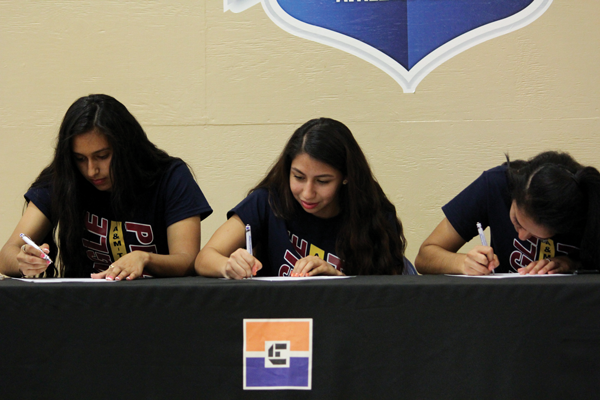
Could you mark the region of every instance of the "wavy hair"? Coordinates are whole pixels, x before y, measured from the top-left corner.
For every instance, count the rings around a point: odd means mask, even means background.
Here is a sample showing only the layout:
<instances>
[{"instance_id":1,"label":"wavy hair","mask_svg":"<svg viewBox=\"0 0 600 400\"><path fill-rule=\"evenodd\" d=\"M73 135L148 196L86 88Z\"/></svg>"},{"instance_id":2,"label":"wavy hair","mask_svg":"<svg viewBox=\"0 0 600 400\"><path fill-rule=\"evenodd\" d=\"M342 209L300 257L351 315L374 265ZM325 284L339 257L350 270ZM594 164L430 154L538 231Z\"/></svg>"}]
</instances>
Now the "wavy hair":
<instances>
[{"instance_id":1,"label":"wavy hair","mask_svg":"<svg viewBox=\"0 0 600 400\"><path fill-rule=\"evenodd\" d=\"M538 224L548 229L555 234L563 234L581 237L580 252L581 261L584 267L594 267L600 256L599 244L600 240L600 173L595 167L582 166L566 152L546 151L526 161L520 160L511 162L507 156L509 187L512 199L516 202L517 206Z\"/></svg>"},{"instance_id":2,"label":"wavy hair","mask_svg":"<svg viewBox=\"0 0 600 400\"><path fill-rule=\"evenodd\" d=\"M85 227L84 220L85 216L84 199L96 190L81 174L75 162L72 150L72 143L75 136L96 130L105 135L113 150L110 168L112 183L110 194L112 210L116 219L123 219L142 202L143 193L155 183L160 175L168 165L176 159L150 142L142 127L124 105L111 96L100 94L93 94L78 99L69 107L60 126L53 160L41 173L31 187L51 187L51 214L53 229L53 235L60 250L59 257L59 264L65 276L80 276L86 273L79 268L87 257L80 246ZM55 274L57 270L48 273Z\"/></svg>"},{"instance_id":3,"label":"wavy hair","mask_svg":"<svg viewBox=\"0 0 600 400\"><path fill-rule=\"evenodd\" d=\"M340 122L327 118L309 120L294 132L277 160L263 179L250 193L260 188L269 190L269 202L276 216L289 221L301 211L301 207L295 199L290 188L290 172L292 161L299 155L305 153L314 159L327 164L340 171L348 183L341 186L338 194L343 222L336 241L336 253L343 261L344 273L352 275L402 274L404 267L404 255L406 243L401 222L397 217L394 205L390 202L374 177L364 154L348 128Z\"/></svg>"}]
</instances>

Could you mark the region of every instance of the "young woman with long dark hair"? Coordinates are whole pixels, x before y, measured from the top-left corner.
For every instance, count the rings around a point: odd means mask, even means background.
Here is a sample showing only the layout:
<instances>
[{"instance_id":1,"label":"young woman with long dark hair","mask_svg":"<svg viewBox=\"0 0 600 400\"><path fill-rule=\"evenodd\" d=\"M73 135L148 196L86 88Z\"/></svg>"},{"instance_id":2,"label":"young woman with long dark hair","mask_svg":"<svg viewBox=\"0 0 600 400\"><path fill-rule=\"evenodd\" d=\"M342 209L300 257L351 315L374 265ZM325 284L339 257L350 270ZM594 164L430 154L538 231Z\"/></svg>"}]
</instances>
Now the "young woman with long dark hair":
<instances>
[{"instance_id":1,"label":"young woman with long dark hair","mask_svg":"<svg viewBox=\"0 0 600 400\"><path fill-rule=\"evenodd\" d=\"M238 279L255 275L284 276L399 274L413 272L412 265L403 257L406 244L401 223L397 217L395 208L374 178L365 156L348 128L340 122L325 118L309 120L296 131L289 140L279 158L265 177L249 194L245 199L228 213L228 220L215 233L197 257L195 267L200 275ZM250 225L254 249L253 256L245 248L245 225Z\"/></svg>"},{"instance_id":2,"label":"young woman with long dark hair","mask_svg":"<svg viewBox=\"0 0 600 400\"><path fill-rule=\"evenodd\" d=\"M0 252L0 272L11 276L88 277L114 279L136 279L145 273L155 276L192 275L194 260L200 248L201 220L209 215L212 211L186 164L180 159L172 157L149 141L142 127L124 105L108 95L90 95L79 99L70 106L61 124L53 160L40 174L25 195L27 207L14 232ZM23 242L19 233L25 233L56 259L57 245L59 250L57 264L49 264L35 248Z\"/></svg>"},{"instance_id":3,"label":"young woman with long dark hair","mask_svg":"<svg viewBox=\"0 0 600 400\"><path fill-rule=\"evenodd\" d=\"M450 273L474 275L490 274L494 270L501 272L517 272L521 274L551 274L567 272L583 268L596 268L600 254L600 174L596 168L581 165L566 153L550 151L541 153L527 161L511 161L487 171L443 208L446 217L423 243L415 262L418 271L422 273ZM463 245L477 235L476 222L490 228L492 241L489 246L477 246L467 253L456 253Z\"/></svg>"}]
</instances>

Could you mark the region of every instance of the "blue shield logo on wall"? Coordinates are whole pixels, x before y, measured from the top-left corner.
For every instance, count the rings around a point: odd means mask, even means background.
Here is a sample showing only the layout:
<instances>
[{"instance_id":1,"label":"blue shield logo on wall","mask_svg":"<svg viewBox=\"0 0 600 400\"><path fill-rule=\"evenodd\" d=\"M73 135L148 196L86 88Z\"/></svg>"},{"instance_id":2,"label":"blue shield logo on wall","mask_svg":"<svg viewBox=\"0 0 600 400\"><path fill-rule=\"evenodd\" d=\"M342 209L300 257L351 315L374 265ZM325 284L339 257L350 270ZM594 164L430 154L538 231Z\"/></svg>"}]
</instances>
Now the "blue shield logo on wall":
<instances>
[{"instance_id":1,"label":"blue shield logo on wall","mask_svg":"<svg viewBox=\"0 0 600 400\"><path fill-rule=\"evenodd\" d=\"M480 43L516 30L528 25L542 15L551 4L553 0L224 0L224 11L240 12L260 2L270 19L283 29L294 35L331 46L347 52L367 61L386 72L408 93L414 92L418 84L435 68L454 56Z\"/></svg>"}]
</instances>

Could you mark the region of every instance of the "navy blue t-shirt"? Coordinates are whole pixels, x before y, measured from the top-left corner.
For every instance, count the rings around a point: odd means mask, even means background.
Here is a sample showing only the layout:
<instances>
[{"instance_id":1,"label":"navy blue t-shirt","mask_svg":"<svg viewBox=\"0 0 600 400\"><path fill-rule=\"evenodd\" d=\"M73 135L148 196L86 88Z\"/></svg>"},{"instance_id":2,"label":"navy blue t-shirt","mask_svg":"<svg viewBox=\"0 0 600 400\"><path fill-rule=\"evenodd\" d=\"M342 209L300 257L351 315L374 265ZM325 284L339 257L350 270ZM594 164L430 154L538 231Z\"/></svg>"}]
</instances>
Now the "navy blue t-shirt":
<instances>
[{"instance_id":1,"label":"navy blue t-shirt","mask_svg":"<svg viewBox=\"0 0 600 400\"><path fill-rule=\"evenodd\" d=\"M343 219L341 214L331 218L325 219L317 217L300 209L297 215L292 221L287 222L283 219L276 217L269 203L269 195L267 189L258 189L249 195L235 207L228 212L227 217L237 214L243 223L251 225L253 246L257 248L256 257L261 261L263 268L259 271L258 276L289 276L296 262L301 258L311 255L315 255L328 262L338 270L343 271L343 262L335 253L336 241ZM405 268L405 274L411 274L415 273L413 268ZM404 262L410 265L405 259L398 263Z\"/></svg>"},{"instance_id":2,"label":"navy blue t-shirt","mask_svg":"<svg viewBox=\"0 0 600 400\"><path fill-rule=\"evenodd\" d=\"M556 235L549 239L544 240L533 237L525 241L519 240L518 235L510 219L511 197L508 187L507 166L499 166L485 172L476 180L442 208L447 218L459 235L467 242L479 234L475 223L480 222L484 229L489 226L491 233L491 241L490 245L499 259L500 264L495 272L516 272L518 268L525 267L534 261L561 255L568 255L574 259L578 259L580 239L561 235Z\"/></svg>"},{"instance_id":3,"label":"navy blue t-shirt","mask_svg":"<svg viewBox=\"0 0 600 400\"><path fill-rule=\"evenodd\" d=\"M99 191L90 185L85 191L84 199L86 212L85 223L86 230L82 238L81 248L89 263L83 267L86 273L97 272L107 269L110 264L122 256L135 250L140 250L160 254L169 254L167 235L167 229L170 225L190 217L199 215L203 219L211 214L212 210L186 164L180 161L174 161L165 171L159 181L144 193L144 201L139 203L128 215L126 221L115 221L111 207L110 192ZM32 201L49 220L54 224L51 212L51 187L30 188L25 195L26 201Z\"/></svg>"}]
</instances>

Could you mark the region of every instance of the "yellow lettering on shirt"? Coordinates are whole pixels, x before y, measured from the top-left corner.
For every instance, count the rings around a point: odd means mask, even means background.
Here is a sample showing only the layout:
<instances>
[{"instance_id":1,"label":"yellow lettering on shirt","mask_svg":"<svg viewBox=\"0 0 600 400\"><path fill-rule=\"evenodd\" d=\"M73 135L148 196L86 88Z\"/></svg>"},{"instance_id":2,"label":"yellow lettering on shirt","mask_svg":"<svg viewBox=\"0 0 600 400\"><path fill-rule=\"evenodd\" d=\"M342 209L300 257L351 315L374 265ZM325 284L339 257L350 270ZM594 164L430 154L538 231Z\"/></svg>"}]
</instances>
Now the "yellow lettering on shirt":
<instances>
[{"instance_id":1,"label":"yellow lettering on shirt","mask_svg":"<svg viewBox=\"0 0 600 400\"><path fill-rule=\"evenodd\" d=\"M109 242L114 261L116 261L124 255L126 254L126 247L124 241L123 231L122 227L122 223L118 221L111 221L108 242Z\"/></svg>"},{"instance_id":2,"label":"yellow lettering on shirt","mask_svg":"<svg viewBox=\"0 0 600 400\"><path fill-rule=\"evenodd\" d=\"M555 255L555 249L554 242L551 238L546 240L542 240L540 243L540 250L538 259L540 260L554 257Z\"/></svg>"},{"instance_id":3,"label":"yellow lettering on shirt","mask_svg":"<svg viewBox=\"0 0 600 400\"><path fill-rule=\"evenodd\" d=\"M309 255L316 256L324 260L325 258L325 251L321 249L316 246L311 244L310 247Z\"/></svg>"}]
</instances>

